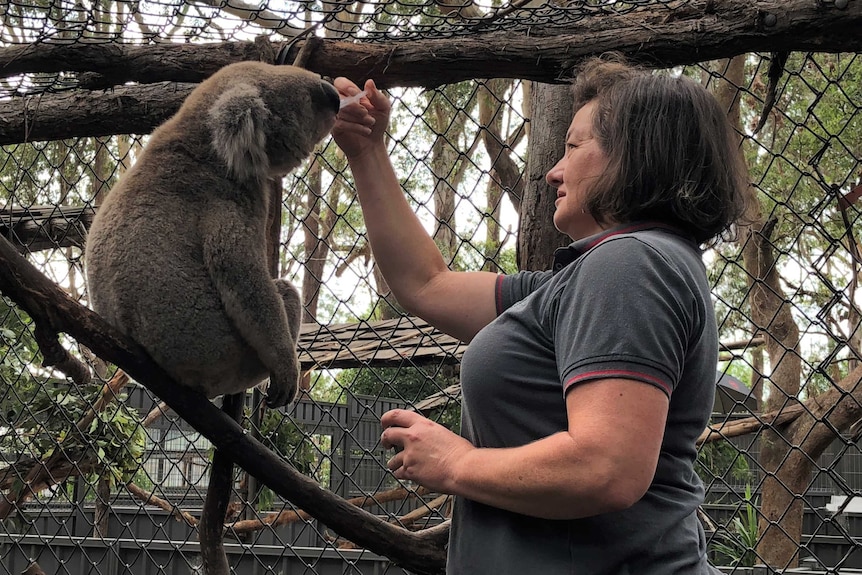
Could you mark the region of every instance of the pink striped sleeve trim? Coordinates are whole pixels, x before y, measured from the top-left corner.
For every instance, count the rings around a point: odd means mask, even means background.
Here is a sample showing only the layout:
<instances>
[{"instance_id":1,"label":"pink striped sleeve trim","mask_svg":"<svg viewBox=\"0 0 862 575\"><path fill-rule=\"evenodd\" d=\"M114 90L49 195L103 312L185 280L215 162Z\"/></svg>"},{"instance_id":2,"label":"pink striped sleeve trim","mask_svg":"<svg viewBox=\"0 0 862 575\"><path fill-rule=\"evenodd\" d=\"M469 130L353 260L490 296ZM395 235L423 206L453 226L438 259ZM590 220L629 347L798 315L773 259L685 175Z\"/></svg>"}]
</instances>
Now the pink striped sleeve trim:
<instances>
[{"instance_id":1,"label":"pink striped sleeve trim","mask_svg":"<svg viewBox=\"0 0 862 575\"><path fill-rule=\"evenodd\" d=\"M502 286L504 275L501 274L496 277L495 294L495 302L496 312L498 316L503 312L502 291Z\"/></svg>"},{"instance_id":2,"label":"pink striped sleeve trim","mask_svg":"<svg viewBox=\"0 0 862 575\"><path fill-rule=\"evenodd\" d=\"M579 374L567 380L564 386L564 392L568 390L572 385L588 379L607 378L616 378L633 379L647 382L654 385L662 390L670 397L672 392L672 388L667 382L649 375L638 372L622 370L600 370Z\"/></svg>"}]
</instances>

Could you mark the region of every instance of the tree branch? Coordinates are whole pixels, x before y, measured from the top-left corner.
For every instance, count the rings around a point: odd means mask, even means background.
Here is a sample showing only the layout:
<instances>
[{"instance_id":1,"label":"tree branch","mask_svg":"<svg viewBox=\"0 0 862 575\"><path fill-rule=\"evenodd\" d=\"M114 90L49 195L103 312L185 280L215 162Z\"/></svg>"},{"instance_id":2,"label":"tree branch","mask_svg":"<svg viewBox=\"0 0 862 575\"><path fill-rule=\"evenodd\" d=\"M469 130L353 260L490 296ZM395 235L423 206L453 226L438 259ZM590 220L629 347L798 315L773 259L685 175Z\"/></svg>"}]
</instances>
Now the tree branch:
<instances>
[{"instance_id":1,"label":"tree branch","mask_svg":"<svg viewBox=\"0 0 862 575\"><path fill-rule=\"evenodd\" d=\"M66 333L104 359L119 366L134 379L147 387L219 449L276 493L291 501L340 534L374 552L388 557L394 562L418 574L441 574L445 567L445 552L441 544L441 533L437 528L415 533L396 527L324 490L314 481L300 473L257 441L247 436L239 425L201 395L174 382L166 372L156 365L139 345L110 326L99 316L74 301L22 257L5 238L0 238L0 290L19 305L36 322L53 331Z\"/></svg>"},{"instance_id":2,"label":"tree branch","mask_svg":"<svg viewBox=\"0 0 862 575\"><path fill-rule=\"evenodd\" d=\"M306 68L328 77L345 76L359 83L373 77L380 88L418 86L429 88L476 78L516 78L548 83L568 82L573 67L584 58L609 51L622 51L634 60L656 67L668 67L762 51L862 52L862 2L849 2L842 10L831 3L808 0L702 0L671 8L663 4L620 13L609 11L585 14L577 29L543 31L538 27L517 35L511 32L467 33L452 38L380 43L364 43L324 40L309 56ZM303 48L305 40L294 44L270 43L260 39L255 42L234 42L203 44L161 44L142 46L107 44L41 44L0 48L0 77L32 73L81 72L97 73L103 80L89 87L119 86L96 107L97 96L43 95L41 103L32 96L3 103L0 107L0 145L34 140L149 132L177 109L183 87L164 85L151 92L137 93L144 88L118 87L125 82L199 82L226 64L242 60L274 61L279 48L285 48L284 61L292 62ZM163 104L154 99L157 110L147 110L148 97L170 91ZM77 98L77 111L67 103ZM67 102L61 111L51 111Z\"/></svg>"},{"instance_id":3,"label":"tree branch","mask_svg":"<svg viewBox=\"0 0 862 575\"><path fill-rule=\"evenodd\" d=\"M182 510L165 500L157 496L152 492L146 491L131 481L124 486L130 493L145 505L153 505L169 513L178 521L182 521L193 528L198 524L198 520L189 513Z\"/></svg>"},{"instance_id":4,"label":"tree branch","mask_svg":"<svg viewBox=\"0 0 862 575\"><path fill-rule=\"evenodd\" d=\"M563 82L581 58L612 50L623 51L635 59L664 67L722 58L755 51L788 51L853 52L862 50L862 5L851 1L843 10L830 3L801 0L724 0L718 3L701 0L671 7L661 4L619 13L611 11L585 13L576 30L543 30L536 28L516 34L508 31L475 34L466 24L464 34L453 38L376 43L324 41L309 58L308 68L325 76L347 76L357 81L373 76L380 87L405 86L433 87L474 78L519 78L545 82ZM277 48L259 40L255 42L233 42L202 44L159 44L147 46L126 46L114 44L41 44L0 49L0 77L39 72L96 72L118 84L126 82L198 82L228 63L243 60L272 61ZM305 43L300 40L291 46L283 61L293 62Z\"/></svg>"},{"instance_id":5,"label":"tree branch","mask_svg":"<svg viewBox=\"0 0 862 575\"><path fill-rule=\"evenodd\" d=\"M226 527L236 533L246 533L262 529L267 526L273 527L286 525L298 521L304 521L311 518L310 514L302 510L288 510L269 514L261 518L237 521L227 525ZM375 505L382 505L389 502L403 500L427 493L427 490L421 487L414 491L409 491L405 488L400 487L366 496L357 496L346 501L351 504L363 508Z\"/></svg>"},{"instance_id":6,"label":"tree branch","mask_svg":"<svg viewBox=\"0 0 862 575\"><path fill-rule=\"evenodd\" d=\"M123 134L147 134L177 111L184 100L197 84L161 83L152 85L118 87L106 92L94 92L79 90L47 95L31 96L0 102L0 145L35 141Z\"/></svg>"}]
</instances>

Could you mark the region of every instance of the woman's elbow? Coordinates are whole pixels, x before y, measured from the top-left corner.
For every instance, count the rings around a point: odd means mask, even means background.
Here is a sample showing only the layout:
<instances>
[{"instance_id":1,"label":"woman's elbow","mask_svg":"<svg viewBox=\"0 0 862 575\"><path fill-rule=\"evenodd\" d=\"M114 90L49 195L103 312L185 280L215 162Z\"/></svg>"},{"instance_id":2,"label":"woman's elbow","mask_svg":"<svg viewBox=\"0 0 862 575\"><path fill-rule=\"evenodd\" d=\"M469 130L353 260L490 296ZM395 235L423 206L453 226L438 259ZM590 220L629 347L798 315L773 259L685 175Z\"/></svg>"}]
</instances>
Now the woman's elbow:
<instances>
[{"instance_id":1,"label":"woman's elbow","mask_svg":"<svg viewBox=\"0 0 862 575\"><path fill-rule=\"evenodd\" d=\"M611 481L606 490L602 499L608 513L622 511L631 507L641 500L648 490L650 485L650 481L645 481L641 478L625 477L618 477Z\"/></svg>"}]
</instances>

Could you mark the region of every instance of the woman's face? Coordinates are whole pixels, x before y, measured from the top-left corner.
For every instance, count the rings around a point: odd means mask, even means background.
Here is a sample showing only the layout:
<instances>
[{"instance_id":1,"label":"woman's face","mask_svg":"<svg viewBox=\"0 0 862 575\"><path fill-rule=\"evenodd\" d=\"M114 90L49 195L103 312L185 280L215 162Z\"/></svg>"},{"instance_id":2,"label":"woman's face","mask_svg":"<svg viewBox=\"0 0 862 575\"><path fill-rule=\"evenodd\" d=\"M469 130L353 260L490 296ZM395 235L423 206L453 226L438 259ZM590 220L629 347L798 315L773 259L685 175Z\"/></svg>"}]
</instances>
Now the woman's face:
<instances>
[{"instance_id":1,"label":"woman's face","mask_svg":"<svg viewBox=\"0 0 862 575\"><path fill-rule=\"evenodd\" d=\"M601 232L602 228L584 208L584 198L587 187L602 174L608 163L608 158L592 134L593 117L597 103L593 99L577 111L567 132L565 154L546 176L547 183L556 189L557 195L553 219L556 229L576 240Z\"/></svg>"}]
</instances>

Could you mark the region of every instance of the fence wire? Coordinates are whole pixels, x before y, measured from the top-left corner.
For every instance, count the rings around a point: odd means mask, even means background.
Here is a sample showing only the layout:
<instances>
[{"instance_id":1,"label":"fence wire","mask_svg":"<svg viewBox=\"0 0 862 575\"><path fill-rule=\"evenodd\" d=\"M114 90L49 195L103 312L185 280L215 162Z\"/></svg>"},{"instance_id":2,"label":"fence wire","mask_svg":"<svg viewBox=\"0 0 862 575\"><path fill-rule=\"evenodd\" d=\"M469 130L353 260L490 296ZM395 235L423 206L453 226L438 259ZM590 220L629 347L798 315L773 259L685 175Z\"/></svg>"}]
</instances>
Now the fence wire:
<instances>
[{"instance_id":1,"label":"fence wire","mask_svg":"<svg viewBox=\"0 0 862 575\"><path fill-rule=\"evenodd\" d=\"M700 513L713 562L730 574L763 563L778 571L799 565L817 573L862 567L862 453L862 405L857 391L860 339L858 232L862 139L862 60L858 54L790 53L774 86L775 106L761 118L770 91L769 66L778 55L751 54L658 72L690 75L716 93L736 125L763 208L762 224L706 253L722 341L712 433L704 432L697 467L708 492ZM94 574L199 573L197 530L212 454L211 444L145 389L68 338L63 343L94 370L93 383L81 386L43 365L30 318L5 296L0 301L0 523L0 573L19 574L35 563L46 573ZM279 271L301 288L306 307L299 352L307 375L301 400L285 410L262 410L260 392L247 393L242 424L256 437L318 484L409 530L438 525L452 512L448 498L401 484L388 473L379 439L381 413L409 405L456 430L459 419L458 361L464 348L402 312L374 267L349 171L334 143L326 141L311 160L284 179ZM261 34L288 41L313 25L321 35L365 42L459 37L481 29L516 32L572 28L588 15L623 14L645 7L673 11L680 3L593 1L512 9L469 2L263 3L191 1L104 2L13 1L1 8L0 49L25 45L92 43L145 44L249 40ZM453 268L513 272L531 114L528 82L476 79L432 90L394 89L389 145L395 168L411 203ZM83 244L98 203L141 151L147 136L117 135L7 145L0 149L0 232L75 300L87 305ZM227 521L227 551L236 573L403 573L400 568L342 538L245 474L237 471ZM78 88L76 73L28 73L0 80L0 101Z\"/></svg>"}]
</instances>

